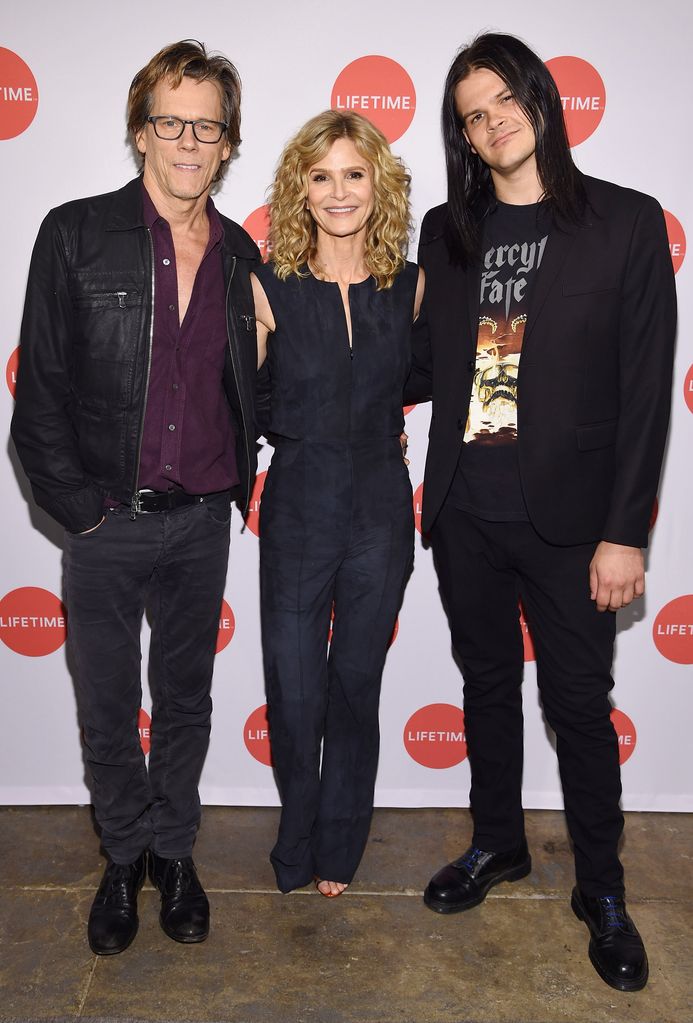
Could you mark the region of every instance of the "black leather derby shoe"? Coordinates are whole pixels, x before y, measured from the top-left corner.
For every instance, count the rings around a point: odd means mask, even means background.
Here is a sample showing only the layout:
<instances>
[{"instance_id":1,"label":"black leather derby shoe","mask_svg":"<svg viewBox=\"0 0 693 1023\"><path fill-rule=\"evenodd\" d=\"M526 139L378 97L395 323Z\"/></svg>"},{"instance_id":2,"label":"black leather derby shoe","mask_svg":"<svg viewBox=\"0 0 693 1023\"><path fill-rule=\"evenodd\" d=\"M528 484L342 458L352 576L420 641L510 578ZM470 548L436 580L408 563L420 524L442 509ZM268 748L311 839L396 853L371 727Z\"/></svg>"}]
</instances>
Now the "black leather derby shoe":
<instances>
[{"instance_id":1,"label":"black leather derby shoe","mask_svg":"<svg viewBox=\"0 0 693 1023\"><path fill-rule=\"evenodd\" d=\"M169 859L161 857L150 851L150 878L161 894L160 924L165 933L174 940L184 943L195 943L205 941L209 932L209 905L207 897L198 878L192 858Z\"/></svg>"},{"instance_id":2,"label":"black leather derby shoe","mask_svg":"<svg viewBox=\"0 0 693 1023\"><path fill-rule=\"evenodd\" d=\"M492 886L505 881L517 881L531 872L531 860L525 839L521 844L516 850L505 852L487 852L472 846L458 859L440 870L430 881L423 895L425 904L432 910L442 913L450 913L464 911L481 903Z\"/></svg>"},{"instance_id":3,"label":"black leather derby shoe","mask_svg":"<svg viewBox=\"0 0 693 1023\"><path fill-rule=\"evenodd\" d=\"M642 940L632 920L626 911L624 898L620 896L610 896L591 898L583 895L576 886L572 891L571 907L578 918L586 923L590 932L589 957L598 974L607 984L621 991L637 991L644 987L648 979L648 960Z\"/></svg>"},{"instance_id":4,"label":"black leather derby shoe","mask_svg":"<svg viewBox=\"0 0 693 1023\"><path fill-rule=\"evenodd\" d=\"M143 853L134 863L122 865L109 862L91 908L88 923L88 939L91 950L97 955L110 955L122 952L130 945L138 930L137 896L146 876L146 853Z\"/></svg>"}]
</instances>

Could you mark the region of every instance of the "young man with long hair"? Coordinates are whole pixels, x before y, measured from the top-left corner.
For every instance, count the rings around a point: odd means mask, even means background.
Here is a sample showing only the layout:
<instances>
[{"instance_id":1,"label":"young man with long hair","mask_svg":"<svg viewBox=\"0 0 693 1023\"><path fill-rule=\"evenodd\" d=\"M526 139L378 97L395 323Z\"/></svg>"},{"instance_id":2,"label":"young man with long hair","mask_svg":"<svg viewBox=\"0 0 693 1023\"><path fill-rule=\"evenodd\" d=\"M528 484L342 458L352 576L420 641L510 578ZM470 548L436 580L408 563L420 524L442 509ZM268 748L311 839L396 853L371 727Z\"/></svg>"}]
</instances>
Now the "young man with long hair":
<instances>
[{"instance_id":1,"label":"young man with long hair","mask_svg":"<svg viewBox=\"0 0 693 1023\"><path fill-rule=\"evenodd\" d=\"M649 196L580 174L571 158L558 90L546 66L523 42L509 35L484 34L458 53L447 76L443 106L443 127L448 175L448 202L425 215L419 252L427 283L406 401L433 398L433 414L425 478L422 528L430 537L455 649L462 663L466 735L471 769L472 844L462 856L434 875L423 896L430 909L447 914L479 905L493 885L527 876L531 868L521 801L523 750L522 698L523 650L518 604L521 600L536 648L538 683L545 715L554 732L576 873L571 907L590 929L590 958L603 980L622 991L643 988L649 971L643 943L625 908L623 872L617 851L623 825L617 737L610 719L615 612L644 592L643 556L668 427L675 321L673 274L661 207Z\"/></svg>"}]
</instances>

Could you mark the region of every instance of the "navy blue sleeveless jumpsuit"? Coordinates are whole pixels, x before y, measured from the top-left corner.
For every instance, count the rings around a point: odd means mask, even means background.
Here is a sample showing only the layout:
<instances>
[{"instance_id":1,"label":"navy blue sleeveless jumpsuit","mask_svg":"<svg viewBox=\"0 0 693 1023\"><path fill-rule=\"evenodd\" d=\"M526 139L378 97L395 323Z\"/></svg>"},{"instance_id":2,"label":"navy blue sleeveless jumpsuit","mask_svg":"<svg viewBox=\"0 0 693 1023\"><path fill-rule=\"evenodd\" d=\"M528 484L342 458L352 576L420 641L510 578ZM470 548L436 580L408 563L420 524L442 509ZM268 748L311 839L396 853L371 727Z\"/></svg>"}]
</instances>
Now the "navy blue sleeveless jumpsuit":
<instances>
[{"instance_id":1,"label":"navy blue sleeveless jumpsuit","mask_svg":"<svg viewBox=\"0 0 693 1023\"><path fill-rule=\"evenodd\" d=\"M403 428L402 393L408 370L417 267L409 262L389 289L377 291L373 277L348 289L353 341L351 350L339 286L310 276L279 281L269 264L255 270L266 292L277 325L267 344L272 387L268 432L276 449L265 481L260 513L262 639L272 753L283 804L279 832L271 857L280 891L286 892L309 883L315 877L350 883L361 859L370 826L379 748L378 709L382 668L413 559L413 495L399 440Z\"/></svg>"}]
</instances>

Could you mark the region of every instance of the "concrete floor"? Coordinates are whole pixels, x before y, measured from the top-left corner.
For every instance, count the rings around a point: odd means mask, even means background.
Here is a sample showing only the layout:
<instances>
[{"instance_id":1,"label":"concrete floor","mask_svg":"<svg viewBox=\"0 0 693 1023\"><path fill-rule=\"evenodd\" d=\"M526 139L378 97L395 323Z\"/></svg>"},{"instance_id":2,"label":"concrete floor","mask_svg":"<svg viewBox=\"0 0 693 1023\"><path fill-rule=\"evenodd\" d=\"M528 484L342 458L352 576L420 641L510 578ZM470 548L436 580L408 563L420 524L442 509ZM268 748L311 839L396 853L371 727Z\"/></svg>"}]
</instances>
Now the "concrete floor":
<instances>
[{"instance_id":1,"label":"concrete floor","mask_svg":"<svg viewBox=\"0 0 693 1023\"><path fill-rule=\"evenodd\" d=\"M158 1021L178 1023L554 1023L693 1023L692 900L693 815L628 814L623 852L632 912L644 938L650 956L650 981L644 992L621 994L602 984L587 959L588 930L569 911L572 863L561 813L529 812L526 826L535 869L523 882L495 887L483 905L465 914L444 917L426 910L419 895L431 873L464 850L469 832L468 814L460 810L377 810L368 846L357 879L345 896L328 901L309 889L284 897L276 892L267 858L278 820L275 809L206 808L195 857L212 906L212 931L206 944L181 947L167 938L157 925L158 895L148 886L140 896L140 929L132 947L119 956L100 958L91 955L84 935L88 911L103 868L88 809L74 807L0 808L0 862L2 869L0 916L0 1020Z\"/></svg>"}]
</instances>

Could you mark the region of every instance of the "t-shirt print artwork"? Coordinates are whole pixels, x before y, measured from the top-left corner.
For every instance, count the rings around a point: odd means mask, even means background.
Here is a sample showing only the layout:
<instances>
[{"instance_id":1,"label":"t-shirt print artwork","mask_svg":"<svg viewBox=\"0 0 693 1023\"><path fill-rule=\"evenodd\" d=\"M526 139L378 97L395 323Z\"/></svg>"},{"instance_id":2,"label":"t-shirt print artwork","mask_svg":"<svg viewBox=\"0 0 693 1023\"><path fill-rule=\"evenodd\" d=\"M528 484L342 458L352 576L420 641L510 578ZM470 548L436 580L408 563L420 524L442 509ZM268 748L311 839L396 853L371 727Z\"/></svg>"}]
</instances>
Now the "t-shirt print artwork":
<instances>
[{"instance_id":1,"label":"t-shirt print artwork","mask_svg":"<svg viewBox=\"0 0 693 1023\"><path fill-rule=\"evenodd\" d=\"M511 244L496 243L490 239L483 254L475 372L468 417L464 438L465 443L484 444L502 444L516 441L517 435L517 402L519 369L525 325L527 321L527 305L531 281L542 262L548 235L533 240L515 241Z\"/></svg>"}]
</instances>

